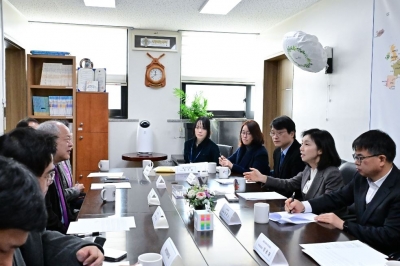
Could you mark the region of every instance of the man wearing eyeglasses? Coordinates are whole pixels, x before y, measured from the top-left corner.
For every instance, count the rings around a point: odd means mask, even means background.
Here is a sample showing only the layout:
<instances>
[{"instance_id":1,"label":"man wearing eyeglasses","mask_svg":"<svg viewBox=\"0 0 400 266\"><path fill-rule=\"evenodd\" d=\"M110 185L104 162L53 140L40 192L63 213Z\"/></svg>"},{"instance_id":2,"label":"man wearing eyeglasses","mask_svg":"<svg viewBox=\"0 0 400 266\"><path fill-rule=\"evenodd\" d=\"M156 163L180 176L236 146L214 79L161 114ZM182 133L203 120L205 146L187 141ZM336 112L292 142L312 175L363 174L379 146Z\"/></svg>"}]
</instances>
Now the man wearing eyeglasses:
<instances>
[{"instance_id":1,"label":"man wearing eyeglasses","mask_svg":"<svg viewBox=\"0 0 400 266\"><path fill-rule=\"evenodd\" d=\"M270 133L271 138L276 148L273 154L274 165L273 172L271 170L271 176L282 179L289 179L295 176L300 172L304 170L305 165L301 158L300 153L300 143L296 140L295 136L296 132L295 124L293 120L287 116L279 116L272 121L270 125L271 130ZM292 195L292 192L282 191L277 192L282 193L288 196ZM299 197L302 195L300 190L295 193Z\"/></svg>"},{"instance_id":2,"label":"man wearing eyeglasses","mask_svg":"<svg viewBox=\"0 0 400 266\"><path fill-rule=\"evenodd\" d=\"M285 210L296 213L305 212L312 212L320 215L316 217L316 221L331 224L337 228L351 234L361 241L388 255L399 251L400 239L400 171L393 163L396 153L396 145L389 135L379 130L371 130L362 134L353 142L352 147L355 152L353 155L358 173L353 177L352 181L341 189L314 199L302 202L287 200L285 204ZM355 203L356 221L344 221L334 214L329 212Z\"/></svg>"},{"instance_id":3,"label":"man wearing eyeglasses","mask_svg":"<svg viewBox=\"0 0 400 266\"><path fill-rule=\"evenodd\" d=\"M29 234L25 244L15 251L14 257L13 266L18 266L22 265L31 266L54 265L62 266L85 265L97 266L102 265L104 258L102 248L92 242L84 241L79 238L72 236L66 236L54 231L47 231L41 232L32 230ZM48 188L54 179L54 173L53 156L56 152L56 141L57 137L51 134L28 127L24 128L18 128L0 137L0 155L11 158L27 167L37 178L44 197ZM1 216L0 220L3 221L9 217Z\"/></svg>"}]
</instances>

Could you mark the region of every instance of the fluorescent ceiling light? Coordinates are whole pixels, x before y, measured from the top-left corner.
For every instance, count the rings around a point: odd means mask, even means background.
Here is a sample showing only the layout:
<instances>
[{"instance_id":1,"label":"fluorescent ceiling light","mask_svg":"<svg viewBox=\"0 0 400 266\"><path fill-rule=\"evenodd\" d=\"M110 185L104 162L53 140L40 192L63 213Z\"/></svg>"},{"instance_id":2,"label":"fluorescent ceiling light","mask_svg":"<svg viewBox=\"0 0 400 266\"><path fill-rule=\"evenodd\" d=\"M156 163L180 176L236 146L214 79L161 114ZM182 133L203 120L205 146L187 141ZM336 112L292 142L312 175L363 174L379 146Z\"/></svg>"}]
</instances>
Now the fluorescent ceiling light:
<instances>
[{"instance_id":1,"label":"fluorescent ceiling light","mask_svg":"<svg viewBox=\"0 0 400 266\"><path fill-rule=\"evenodd\" d=\"M201 7L200 13L213 14L225 15L233 9L241 0L208 0L202 8Z\"/></svg>"},{"instance_id":2,"label":"fluorescent ceiling light","mask_svg":"<svg viewBox=\"0 0 400 266\"><path fill-rule=\"evenodd\" d=\"M84 0L85 5L87 6L100 7L115 8L115 0Z\"/></svg>"}]
</instances>

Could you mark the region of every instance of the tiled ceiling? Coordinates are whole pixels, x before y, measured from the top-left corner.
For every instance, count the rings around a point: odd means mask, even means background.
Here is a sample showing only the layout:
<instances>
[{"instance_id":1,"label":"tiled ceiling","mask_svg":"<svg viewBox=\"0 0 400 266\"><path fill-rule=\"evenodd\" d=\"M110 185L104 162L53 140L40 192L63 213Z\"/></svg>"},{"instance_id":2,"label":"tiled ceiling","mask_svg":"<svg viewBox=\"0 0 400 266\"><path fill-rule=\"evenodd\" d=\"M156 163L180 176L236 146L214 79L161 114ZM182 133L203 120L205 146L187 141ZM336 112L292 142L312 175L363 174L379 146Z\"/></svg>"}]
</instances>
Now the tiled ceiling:
<instances>
[{"instance_id":1,"label":"tiled ceiling","mask_svg":"<svg viewBox=\"0 0 400 266\"><path fill-rule=\"evenodd\" d=\"M173 30L171 31L184 30L253 33L261 33L277 24L321 0L243 0L226 16L202 14L198 12L206 0L116 0L116 8L106 8L86 7L83 0L7 0L13 5L30 21L65 23L96 25L125 26L140 29Z\"/></svg>"}]
</instances>

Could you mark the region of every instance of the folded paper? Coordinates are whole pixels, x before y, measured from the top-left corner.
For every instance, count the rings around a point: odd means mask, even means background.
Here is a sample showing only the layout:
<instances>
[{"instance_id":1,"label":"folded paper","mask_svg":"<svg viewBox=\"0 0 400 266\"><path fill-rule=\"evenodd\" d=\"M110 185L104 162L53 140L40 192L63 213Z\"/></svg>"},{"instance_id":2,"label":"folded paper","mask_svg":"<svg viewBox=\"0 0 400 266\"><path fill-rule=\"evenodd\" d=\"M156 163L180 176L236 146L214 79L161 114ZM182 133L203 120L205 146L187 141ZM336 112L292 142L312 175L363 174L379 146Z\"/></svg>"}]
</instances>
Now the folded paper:
<instances>
[{"instance_id":1,"label":"folded paper","mask_svg":"<svg viewBox=\"0 0 400 266\"><path fill-rule=\"evenodd\" d=\"M225 203L219 213L220 217L229 225L234 225L241 224L241 221L238 215L235 210L233 210L229 204Z\"/></svg>"},{"instance_id":2,"label":"folded paper","mask_svg":"<svg viewBox=\"0 0 400 266\"><path fill-rule=\"evenodd\" d=\"M289 266L289 265L285 257L280 249L268 238L262 233L261 233L257 239L255 243L253 248L258 254L268 265L273 266L277 265L282 266Z\"/></svg>"},{"instance_id":3,"label":"folded paper","mask_svg":"<svg viewBox=\"0 0 400 266\"><path fill-rule=\"evenodd\" d=\"M169 228L169 225L164 212L160 206L158 206L152 217L153 225L155 229L164 229Z\"/></svg>"},{"instance_id":4,"label":"folded paper","mask_svg":"<svg viewBox=\"0 0 400 266\"><path fill-rule=\"evenodd\" d=\"M159 188L166 188L166 184L165 181L161 175L160 175L157 180L156 183L156 187Z\"/></svg>"},{"instance_id":5,"label":"folded paper","mask_svg":"<svg viewBox=\"0 0 400 266\"><path fill-rule=\"evenodd\" d=\"M153 188L152 188L148 195L148 204L151 205L160 205L160 201L158 196Z\"/></svg>"},{"instance_id":6,"label":"folded paper","mask_svg":"<svg viewBox=\"0 0 400 266\"><path fill-rule=\"evenodd\" d=\"M182 266L184 265L181 257L180 254L171 238L169 237L165 242L162 247L160 253L162 256L164 265L167 266Z\"/></svg>"},{"instance_id":7,"label":"folded paper","mask_svg":"<svg viewBox=\"0 0 400 266\"><path fill-rule=\"evenodd\" d=\"M187 178L186 181L191 185L198 185L199 183L198 178L192 173L190 173Z\"/></svg>"}]
</instances>

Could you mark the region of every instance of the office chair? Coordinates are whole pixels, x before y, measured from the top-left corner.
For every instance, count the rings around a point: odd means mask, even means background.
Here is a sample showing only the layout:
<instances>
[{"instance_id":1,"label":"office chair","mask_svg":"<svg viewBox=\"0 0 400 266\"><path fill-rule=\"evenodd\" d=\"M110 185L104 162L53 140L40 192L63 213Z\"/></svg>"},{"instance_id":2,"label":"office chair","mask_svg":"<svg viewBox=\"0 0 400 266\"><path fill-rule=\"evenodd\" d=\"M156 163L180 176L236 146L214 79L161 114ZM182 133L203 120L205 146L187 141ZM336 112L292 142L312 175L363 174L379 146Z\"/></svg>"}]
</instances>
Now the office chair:
<instances>
[{"instance_id":1,"label":"office chair","mask_svg":"<svg viewBox=\"0 0 400 266\"><path fill-rule=\"evenodd\" d=\"M227 158L231 155L232 155L233 150L233 146L221 144L217 144L218 147L220 151L220 154Z\"/></svg>"},{"instance_id":2,"label":"office chair","mask_svg":"<svg viewBox=\"0 0 400 266\"><path fill-rule=\"evenodd\" d=\"M351 181L357 172L356 166L354 163L350 162L345 162L339 166L339 171L341 172L344 185L346 185L351 182ZM356 220L354 203L352 205L347 208L347 214L341 217L341 219L346 220Z\"/></svg>"}]
</instances>

